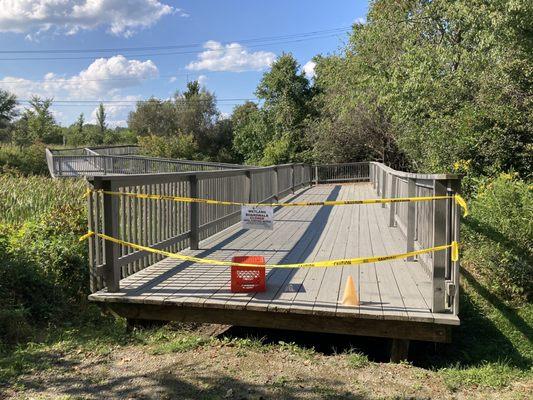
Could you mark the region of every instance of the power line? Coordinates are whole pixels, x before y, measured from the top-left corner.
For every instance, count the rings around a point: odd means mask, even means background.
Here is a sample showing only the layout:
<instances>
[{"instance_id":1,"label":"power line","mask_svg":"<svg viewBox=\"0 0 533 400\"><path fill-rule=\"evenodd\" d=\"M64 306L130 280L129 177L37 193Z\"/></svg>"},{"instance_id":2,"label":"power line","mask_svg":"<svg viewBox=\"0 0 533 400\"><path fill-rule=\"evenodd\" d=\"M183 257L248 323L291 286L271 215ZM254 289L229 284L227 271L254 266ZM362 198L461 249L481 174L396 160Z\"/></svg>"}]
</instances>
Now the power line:
<instances>
[{"instance_id":1,"label":"power line","mask_svg":"<svg viewBox=\"0 0 533 400\"><path fill-rule=\"evenodd\" d=\"M147 103L153 101L172 101L175 99L161 99L153 98L155 99L133 100L52 100L52 107L73 107L96 106L102 103L105 105L116 107L131 107L141 103ZM259 102L261 99L247 98L225 98L221 99L189 99L186 101L203 102L208 102L213 101L216 103L221 103L224 105L238 105L243 103L241 102L252 101ZM18 102L25 106L30 104L31 100L26 99L18 100ZM186 105L178 104L179 107L183 108Z\"/></svg>"},{"instance_id":2,"label":"power line","mask_svg":"<svg viewBox=\"0 0 533 400\"><path fill-rule=\"evenodd\" d=\"M153 100L160 101L166 101L158 98L152 98L154 99L136 100L100 100L96 99L92 100L70 100L72 99L64 100L53 100L54 103L74 103L72 102L81 103L129 103L146 102L155 101ZM257 101L260 99L250 98L225 98L221 99L214 99L217 101ZM188 99L188 101L211 101L211 99ZM18 102L28 102L33 101L30 99L22 99ZM175 100L171 98L165 100Z\"/></svg>"},{"instance_id":3,"label":"power line","mask_svg":"<svg viewBox=\"0 0 533 400\"><path fill-rule=\"evenodd\" d=\"M81 49L52 49L30 50L0 50L0 54L50 54L73 53L85 53L116 52L143 51L177 49L201 47L204 43L193 43L189 44L172 45L158 46L130 47L103 48ZM238 39L221 42L221 44L225 45L236 42L243 43L250 43L277 40L282 40L334 33L341 33L350 29L350 27L339 27L337 28L292 34L244 39Z\"/></svg>"},{"instance_id":4,"label":"power line","mask_svg":"<svg viewBox=\"0 0 533 400\"><path fill-rule=\"evenodd\" d=\"M4 81L0 79L0 84L19 84L24 83L20 81L31 81L32 84L37 82L44 83L62 82L67 83L89 82L112 81L118 81L141 80L152 80L172 78L181 76L186 77L194 74L192 71L188 73L181 73L165 75L160 75L152 77L128 77L106 78L84 79L78 79L79 75L75 75L69 78L47 79L43 79L35 80L33 79L19 78L19 80L13 81ZM204 75L210 75L214 73L223 73L229 71L211 71L207 74L201 74ZM71 81L74 79L74 82Z\"/></svg>"},{"instance_id":5,"label":"power line","mask_svg":"<svg viewBox=\"0 0 533 400\"><path fill-rule=\"evenodd\" d=\"M29 57L7 58L0 58L0 61L53 61L76 60L94 59L103 56L94 55L90 56L64 57ZM249 45L248 48L253 48L286 44L303 42L310 40L323 39L333 37L337 37L340 32L338 33L297 39L291 40L279 41L268 43ZM131 54L128 56L135 57L150 57L159 56L182 55L200 54L209 49L205 49L200 51L197 50L193 51L171 52L159 53Z\"/></svg>"}]
</instances>

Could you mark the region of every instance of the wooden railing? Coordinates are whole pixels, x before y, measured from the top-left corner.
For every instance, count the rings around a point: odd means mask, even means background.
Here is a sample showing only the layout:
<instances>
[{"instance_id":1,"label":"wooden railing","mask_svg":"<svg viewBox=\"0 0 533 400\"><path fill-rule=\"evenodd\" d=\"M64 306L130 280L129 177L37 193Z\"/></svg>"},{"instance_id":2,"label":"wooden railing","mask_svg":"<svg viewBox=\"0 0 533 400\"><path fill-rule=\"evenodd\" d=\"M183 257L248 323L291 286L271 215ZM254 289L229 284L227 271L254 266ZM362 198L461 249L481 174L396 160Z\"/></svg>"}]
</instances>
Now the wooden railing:
<instances>
[{"instance_id":1,"label":"wooden railing","mask_svg":"<svg viewBox=\"0 0 533 400\"><path fill-rule=\"evenodd\" d=\"M121 196L114 196L96 192L88 196L89 229L153 248L176 252L188 247L196 250L200 241L240 221L240 207L233 206L220 207L215 205L148 200ZM203 171L146 175L99 176L88 177L91 188L132 193L150 193L176 196L195 197L242 202L265 202L277 200L311 183L311 167L303 164L290 164L259 168L242 168L237 170ZM106 286L110 292L119 291L121 279L141 270L161 259L162 257L104 241L97 237L91 237L89 241L91 288L93 292Z\"/></svg>"},{"instance_id":2,"label":"wooden railing","mask_svg":"<svg viewBox=\"0 0 533 400\"><path fill-rule=\"evenodd\" d=\"M94 189L138 193L147 193L243 202L266 202L280 199L312 183L370 181L379 197L384 198L453 195L460 191L460 176L443 174L434 175L406 173L394 170L378 162L367 162L336 165L321 165L291 164L257 168L245 167L215 171L200 171L142 175L102 176L89 177L89 183ZM113 196L94 193L88 197L89 229L143 245L175 252L188 248L197 249L200 241L238 222L240 210L237 206L220 207L215 205L179 203ZM389 209L389 225L398 227L405 237L405 251L432 247L459 241L460 210L453 200L432 201L383 204ZM105 242L94 236L90 240L91 290L95 291L107 286L108 290L114 292L120 289L120 280L160 260L160 256ZM433 300L430 306L433 312L458 312L459 263L451 261L451 251L440 251L417 257L433 286Z\"/></svg>"},{"instance_id":3,"label":"wooden railing","mask_svg":"<svg viewBox=\"0 0 533 400\"><path fill-rule=\"evenodd\" d=\"M128 152L132 152L135 146L116 146L118 147L72 149L56 150L46 149L46 158L51 177L70 177L91 176L113 174L147 174L194 171L233 169L241 169L242 165L222 163L182 160L150 157L135 155L123 155Z\"/></svg>"},{"instance_id":4,"label":"wooden railing","mask_svg":"<svg viewBox=\"0 0 533 400\"><path fill-rule=\"evenodd\" d=\"M453 199L432 201L391 203L382 205L389 208L389 226L397 226L406 237L406 252L452 243L453 240L459 242L461 209ZM382 198L414 197L429 196L452 196L460 192L461 176L452 174L417 174L398 171L377 162L370 162L369 168L371 181L378 195ZM433 300L431 306L432 312L442 312L450 310L457 315L459 307L459 262L451 261L451 250L425 254L418 257L418 261L423 265L425 270L432 282ZM413 261L412 256L409 260Z\"/></svg>"},{"instance_id":5,"label":"wooden railing","mask_svg":"<svg viewBox=\"0 0 533 400\"><path fill-rule=\"evenodd\" d=\"M328 164L315 165L313 169L313 180L316 184L325 183L338 183L345 182L368 181L370 177L369 166L369 162L354 162L356 163Z\"/></svg>"}]
</instances>

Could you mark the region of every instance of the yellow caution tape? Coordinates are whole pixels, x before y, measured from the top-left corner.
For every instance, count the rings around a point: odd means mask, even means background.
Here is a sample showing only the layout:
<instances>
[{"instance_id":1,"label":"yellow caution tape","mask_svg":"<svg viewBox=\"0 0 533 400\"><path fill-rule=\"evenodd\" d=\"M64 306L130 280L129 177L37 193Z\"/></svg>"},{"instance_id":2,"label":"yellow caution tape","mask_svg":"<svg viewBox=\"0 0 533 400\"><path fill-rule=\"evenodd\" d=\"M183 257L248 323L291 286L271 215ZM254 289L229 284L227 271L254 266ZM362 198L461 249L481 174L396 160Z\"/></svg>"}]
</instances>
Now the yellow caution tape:
<instances>
[{"instance_id":1,"label":"yellow caution tape","mask_svg":"<svg viewBox=\"0 0 533 400\"><path fill-rule=\"evenodd\" d=\"M451 249L451 253L452 261L458 261L459 254L458 243L454 241L450 244L398 254L385 256L378 256L331 260L305 263L283 264L268 264L262 265L230 262L184 255L179 253L173 253L125 241L100 233L90 231L78 239L81 241L93 236L97 236L105 240L141 251L144 251L165 256L165 257L198 263L225 266L256 267L261 266L271 268L305 268L322 267L320 268L353 265L368 263L372 263L405 258L437 251L442 251L447 249Z\"/></svg>"},{"instance_id":2,"label":"yellow caution tape","mask_svg":"<svg viewBox=\"0 0 533 400\"><path fill-rule=\"evenodd\" d=\"M464 217L468 216L468 209L466 201L460 195L456 194L455 193L454 197L456 204L457 204L463 208L463 215Z\"/></svg>"},{"instance_id":3,"label":"yellow caution tape","mask_svg":"<svg viewBox=\"0 0 533 400\"><path fill-rule=\"evenodd\" d=\"M210 199L184 197L178 196L161 195L110 191L98 190L88 190L88 193L93 192L98 192L110 195L136 198L140 199L159 200L166 200L178 202L194 203L198 203L215 205L238 206L288 207L307 206L328 206L349 205L372 204L411 202L432 201L436 200L453 199L464 209L464 216L468 215L468 211L466 202L460 195L448 196L401 197L397 198L372 199L311 202L266 203L240 202L214 200Z\"/></svg>"}]
</instances>

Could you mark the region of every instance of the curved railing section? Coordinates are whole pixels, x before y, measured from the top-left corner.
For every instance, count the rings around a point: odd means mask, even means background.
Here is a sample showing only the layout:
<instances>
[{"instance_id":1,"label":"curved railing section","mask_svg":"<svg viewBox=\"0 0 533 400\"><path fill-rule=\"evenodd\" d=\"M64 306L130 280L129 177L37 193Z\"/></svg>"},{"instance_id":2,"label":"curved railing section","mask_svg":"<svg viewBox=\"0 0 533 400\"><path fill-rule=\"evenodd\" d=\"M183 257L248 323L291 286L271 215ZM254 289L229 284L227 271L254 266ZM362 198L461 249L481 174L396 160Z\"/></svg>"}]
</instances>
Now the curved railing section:
<instances>
[{"instance_id":1,"label":"curved railing section","mask_svg":"<svg viewBox=\"0 0 533 400\"><path fill-rule=\"evenodd\" d=\"M241 169L241 165L234 164L161 158L142 156L138 155L138 146L128 146L92 147L67 149L46 149L46 159L50 174L53 178L68 177L87 177L99 175L124 175L149 174L194 171L234 169Z\"/></svg>"}]
</instances>

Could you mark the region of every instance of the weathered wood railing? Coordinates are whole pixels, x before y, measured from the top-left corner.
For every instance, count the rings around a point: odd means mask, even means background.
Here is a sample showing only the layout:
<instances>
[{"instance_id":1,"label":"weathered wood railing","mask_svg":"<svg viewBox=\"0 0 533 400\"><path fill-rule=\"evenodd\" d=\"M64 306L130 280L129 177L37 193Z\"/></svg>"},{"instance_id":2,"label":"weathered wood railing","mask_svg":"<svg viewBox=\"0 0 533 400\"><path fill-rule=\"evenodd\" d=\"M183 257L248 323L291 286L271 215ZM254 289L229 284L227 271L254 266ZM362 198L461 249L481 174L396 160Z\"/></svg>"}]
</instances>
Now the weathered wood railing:
<instances>
[{"instance_id":1,"label":"weathered wood railing","mask_svg":"<svg viewBox=\"0 0 533 400\"><path fill-rule=\"evenodd\" d=\"M389 225L398 227L406 237L406 251L437 246L451 243L455 241L459 242L461 209L452 198L447 200L397 203L388 203L382 207L389 207ZM452 174L419 174L397 171L377 162L369 162L370 179L378 195L382 198L415 197L428 196L452 196L460 192L461 176ZM451 261L451 250L446 250L418 256L418 260L424 267L433 284L433 301L431 306L432 312L443 312L449 309L457 315L459 307L459 262Z\"/></svg>"},{"instance_id":2,"label":"weathered wood railing","mask_svg":"<svg viewBox=\"0 0 533 400\"><path fill-rule=\"evenodd\" d=\"M148 200L94 193L88 197L89 229L143 245L176 252L188 247L196 250L200 241L240 221L240 207ZM236 170L206 171L143 175L98 176L87 178L94 189L135 193L148 193L244 202L266 202L279 199L311 183L311 167L303 164L289 164L260 168L243 168ZM109 291L119 291L120 280L160 260L160 256L106 242L97 237L92 237L89 241L91 288L93 292L106 286Z\"/></svg>"},{"instance_id":3,"label":"weathered wood railing","mask_svg":"<svg viewBox=\"0 0 533 400\"><path fill-rule=\"evenodd\" d=\"M346 182L367 181L370 179L369 164L368 162L354 162L356 163L328 164L315 165L313 169L313 180L315 184L326 183L339 183Z\"/></svg>"},{"instance_id":4,"label":"weathered wood railing","mask_svg":"<svg viewBox=\"0 0 533 400\"><path fill-rule=\"evenodd\" d=\"M122 146L120 147L72 149L64 150L56 150L46 149L46 157L50 174L54 177L69 177L90 176L112 174L138 174L161 173L208 170L241 169L241 165L222 163L159 158L134 155L124 155L129 151L133 151L136 146Z\"/></svg>"},{"instance_id":5,"label":"weathered wood railing","mask_svg":"<svg viewBox=\"0 0 533 400\"><path fill-rule=\"evenodd\" d=\"M376 190L377 196L384 198L453 195L460 191L460 176L441 174L436 175L407 173L394 170L378 162L367 162L336 165L318 165L292 164L258 168L244 167L232 170L185 172L161 174L110 176L96 176L88 178L92 188L137 193L151 193L242 202L265 202L279 199L312 183L370 181ZM238 222L240 211L238 207L180 203L104 195L94 192L89 198L89 229L99 231L125 240L168 251L180 251L188 247L196 250L200 241ZM420 202L390 203L382 205L389 208L389 225L398 227L405 237L405 251L432 247L459 241L460 210L452 199ZM160 256L104 242L94 236L90 241L91 288L94 292L106 286L111 291L119 291L120 280L160 260ZM430 306L433 312L458 312L459 262L451 262L451 251L441 251L417 257L433 285L433 300Z\"/></svg>"}]
</instances>

